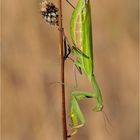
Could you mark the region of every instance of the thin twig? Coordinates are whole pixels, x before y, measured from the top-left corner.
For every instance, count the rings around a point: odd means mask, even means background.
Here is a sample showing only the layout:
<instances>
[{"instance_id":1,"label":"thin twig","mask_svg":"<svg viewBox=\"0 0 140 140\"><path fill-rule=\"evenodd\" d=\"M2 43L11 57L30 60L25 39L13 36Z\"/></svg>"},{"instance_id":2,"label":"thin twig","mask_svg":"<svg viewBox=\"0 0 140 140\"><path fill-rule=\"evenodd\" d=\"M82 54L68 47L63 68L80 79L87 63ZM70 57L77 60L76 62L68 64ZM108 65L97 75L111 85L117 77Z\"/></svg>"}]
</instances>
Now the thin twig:
<instances>
[{"instance_id":1,"label":"thin twig","mask_svg":"<svg viewBox=\"0 0 140 140\"><path fill-rule=\"evenodd\" d=\"M63 55L64 57L63 48L63 31L62 16L62 0L58 0L59 14L59 41L60 55L61 59L60 57L61 65L61 83L64 83L64 84L61 84L62 97L61 101L62 101L61 105L62 103L62 123L63 131L62 129L63 135L63 140L67 140L67 129L66 116L65 101L65 88L64 72L64 59Z\"/></svg>"}]
</instances>

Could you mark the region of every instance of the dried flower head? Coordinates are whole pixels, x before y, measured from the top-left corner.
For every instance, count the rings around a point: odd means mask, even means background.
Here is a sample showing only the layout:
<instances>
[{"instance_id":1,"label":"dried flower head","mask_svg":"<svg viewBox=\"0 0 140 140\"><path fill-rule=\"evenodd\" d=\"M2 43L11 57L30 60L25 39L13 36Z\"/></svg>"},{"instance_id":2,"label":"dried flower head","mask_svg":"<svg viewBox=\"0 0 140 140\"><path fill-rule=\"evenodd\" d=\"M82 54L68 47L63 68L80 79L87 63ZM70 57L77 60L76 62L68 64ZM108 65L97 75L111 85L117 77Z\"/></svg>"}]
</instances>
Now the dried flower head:
<instances>
[{"instance_id":1,"label":"dried flower head","mask_svg":"<svg viewBox=\"0 0 140 140\"><path fill-rule=\"evenodd\" d=\"M57 25L58 27L58 8L52 3L46 0L45 0L41 2L41 13L43 17L44 20L45 18L45 21L49 23L51 25Z\"/></svg>"}]
</instances>

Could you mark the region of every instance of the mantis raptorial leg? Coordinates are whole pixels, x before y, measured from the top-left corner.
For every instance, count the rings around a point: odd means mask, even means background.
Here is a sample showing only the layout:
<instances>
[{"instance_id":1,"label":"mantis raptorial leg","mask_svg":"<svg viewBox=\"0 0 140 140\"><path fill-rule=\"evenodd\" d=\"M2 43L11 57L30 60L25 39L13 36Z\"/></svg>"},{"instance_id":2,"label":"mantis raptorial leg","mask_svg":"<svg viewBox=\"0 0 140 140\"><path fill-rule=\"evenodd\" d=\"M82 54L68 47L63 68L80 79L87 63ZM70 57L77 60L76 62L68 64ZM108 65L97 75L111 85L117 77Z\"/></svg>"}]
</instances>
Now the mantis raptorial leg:
<instances>
[{"instance_id":1,"label":"mantis raptorial leg","mask_svg":"<svg viewBox=\"0 0 140 140\"><path fill-rule=\"evenodd\" d=\"M72 96L71 105L71 119L73 127L73 128L72 132L67 136L70 137L71 137L77 133L78 129L79 128L83 126L85 122L85 119L82 112L81 111L79 105L75 96ZM80 121L80 125L79 123Z\"/></svg>"}]
</instances>

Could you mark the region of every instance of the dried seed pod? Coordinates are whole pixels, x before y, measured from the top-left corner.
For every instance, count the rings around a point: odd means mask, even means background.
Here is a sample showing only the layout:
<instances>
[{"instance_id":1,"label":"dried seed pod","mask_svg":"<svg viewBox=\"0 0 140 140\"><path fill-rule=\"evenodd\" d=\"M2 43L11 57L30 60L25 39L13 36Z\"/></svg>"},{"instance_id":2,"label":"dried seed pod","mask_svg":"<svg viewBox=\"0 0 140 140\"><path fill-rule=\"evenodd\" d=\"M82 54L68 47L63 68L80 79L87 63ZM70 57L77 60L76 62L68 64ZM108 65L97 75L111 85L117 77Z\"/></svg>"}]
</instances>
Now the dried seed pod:
<instances>
[{"instance_id":1,"label":"dried seed pod","mask_svg":"<svg viewBox=\"0 0 140 140\"><path fill-rule=\"evenodd\" d=\"M57 25L58 27L58 8L52 3L46 0L45 0L41 2L41 13L43 17L44 20L45 18L45 21L49 23L51 25Z\"/></svg>"}]
</instances>

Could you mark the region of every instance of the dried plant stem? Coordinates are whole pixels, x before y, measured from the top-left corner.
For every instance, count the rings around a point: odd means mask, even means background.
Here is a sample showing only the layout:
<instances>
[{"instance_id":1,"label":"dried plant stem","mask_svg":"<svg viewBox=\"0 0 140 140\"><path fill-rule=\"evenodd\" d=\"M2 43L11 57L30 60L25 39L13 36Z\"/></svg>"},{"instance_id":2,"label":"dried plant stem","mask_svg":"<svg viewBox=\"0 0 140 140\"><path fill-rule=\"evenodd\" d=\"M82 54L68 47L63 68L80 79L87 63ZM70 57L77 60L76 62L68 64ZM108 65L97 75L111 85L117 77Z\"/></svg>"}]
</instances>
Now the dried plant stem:
<instances>
[{"instance_id":1,"label":"dried plant stem","mask_svg":"<svg viewBox=\"0 0 140 140\"><path fill-rule=\"evenodd\" d=\"M64 77L65 79L64 74L64 59L63 55L64 57L63 53L64 55L63 50L63 31L62 16L62 0L58 0L59 16L59 41L60 55L61 59L60 57L61 65L61 83L64 83L64 84L61 84L62 100L61 98L62 104L61 102L62 106L62 125L63 131L62 129L63 135L63 140L67 140L67 129L66 116L66 112L65 101L65 81Z\"/></svg>"}]
</instances>

